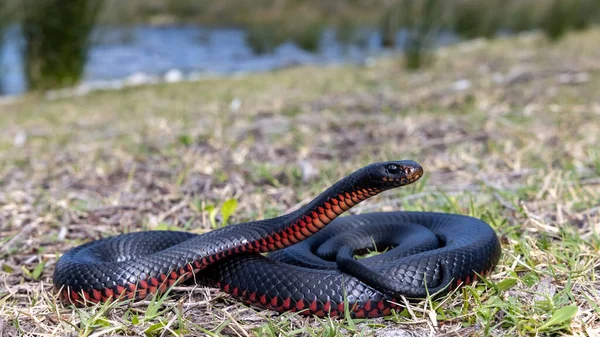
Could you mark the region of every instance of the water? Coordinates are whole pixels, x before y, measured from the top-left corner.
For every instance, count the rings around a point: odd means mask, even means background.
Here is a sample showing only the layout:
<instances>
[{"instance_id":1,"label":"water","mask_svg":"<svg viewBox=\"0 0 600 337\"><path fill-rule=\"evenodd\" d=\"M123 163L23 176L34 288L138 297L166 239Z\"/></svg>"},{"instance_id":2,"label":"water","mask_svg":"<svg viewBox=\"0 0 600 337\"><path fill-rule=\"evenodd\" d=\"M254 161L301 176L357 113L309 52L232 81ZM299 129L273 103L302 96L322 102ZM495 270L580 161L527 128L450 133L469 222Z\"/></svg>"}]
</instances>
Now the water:
<instances>
[{"instance_id":1,"label":"water","mask_svg":"<svg viewBox=\"0 0 600 337\"><path fill-rule=\"evenodd\" d=\"M250 72L266 71L290 66L306 64L331 64L364 62L368 57L399 51L382 49L377 31L365 30L361 44L345 44L336 40L334 31L328 30L323 35L318 53L307 52L290 43L286 43L275 49L273 53L261 55L254 54L246 42L246 32L242 29L215 28L211 29L195 26L179 26L167 27L139 26L131 28L102 27L96 30L81 86L90 88L99 87L118 87L126 83L135 83L140 84L167 80L172 81L199 78L204 75L223 75ZM28 89L22 70L23 60L21 54L23 40L17 27L12 27L6 32L3 47L0 51L0 93L7 95L15 95L23 93ZM437 46L458 41L453 35L444 35L437 42ZM405 35L399 32L398 39L400 45Z\"/></svg>"}]
</instances>

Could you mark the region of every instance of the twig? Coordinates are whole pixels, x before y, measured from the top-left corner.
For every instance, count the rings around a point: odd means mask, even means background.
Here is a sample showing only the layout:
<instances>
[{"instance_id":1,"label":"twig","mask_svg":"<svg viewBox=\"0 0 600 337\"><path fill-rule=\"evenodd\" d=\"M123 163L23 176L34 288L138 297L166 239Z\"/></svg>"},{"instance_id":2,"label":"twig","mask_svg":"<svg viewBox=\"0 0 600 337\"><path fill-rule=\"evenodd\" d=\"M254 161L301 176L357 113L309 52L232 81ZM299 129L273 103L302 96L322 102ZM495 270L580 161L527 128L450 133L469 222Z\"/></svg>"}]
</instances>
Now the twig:
<instances>
[{"instance_id":1,"label":"twig","mask_svg":"<svg viewBox=\"0 0 600 337\"><path fill-rule=\"evenodd\" d=\"M24 226L16 235L3 245L2 250L4 252L8 252L12 249L13 245L20 243L24 238L29 236L34 229L40 224L44 222L45 219L41 218L38 218Z\"/></svg>"}]
</instances>

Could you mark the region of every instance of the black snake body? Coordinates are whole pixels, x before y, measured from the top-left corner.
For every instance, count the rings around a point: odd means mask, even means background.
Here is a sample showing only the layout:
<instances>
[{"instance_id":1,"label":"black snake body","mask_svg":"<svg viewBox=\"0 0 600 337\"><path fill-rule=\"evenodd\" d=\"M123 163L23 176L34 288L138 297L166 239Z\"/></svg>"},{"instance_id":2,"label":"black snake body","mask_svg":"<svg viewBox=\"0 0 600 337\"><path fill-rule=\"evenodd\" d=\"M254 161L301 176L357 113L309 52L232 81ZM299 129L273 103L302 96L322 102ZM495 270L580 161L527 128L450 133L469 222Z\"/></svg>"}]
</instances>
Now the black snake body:
<instances>
[{"instance_id":1,"label":"black snake body","mask_svg":"<svg viewBox=\"0 0 600 337\"><path fill-rule=\"evenodd\" d=\"M140 299L193 277L205 284L214 285L247 303L280 311L298 311L319 316L339 316L349 309L353 317L374 317L388 314L401 303L399 297L420 298L466 284L491 271L499 260L502 249L495 233L486 223L472 217L450 214L422 212L400 212L376 213L336 218L344 211L365 199L388 189L409 184L419 179L423 173L421 166L411 160L371 164L342 179L298 211L275 218L229 226L200 235L185 232L155 231L126 234L90 242L67 251L57 263L53 283L64 301L79 305L123 298ZM358 260L353 256L373 248L374 244L379 249L389 248L385 253ZM268 258L258 253L272 252Z\"/></svg>"}]
</instances>

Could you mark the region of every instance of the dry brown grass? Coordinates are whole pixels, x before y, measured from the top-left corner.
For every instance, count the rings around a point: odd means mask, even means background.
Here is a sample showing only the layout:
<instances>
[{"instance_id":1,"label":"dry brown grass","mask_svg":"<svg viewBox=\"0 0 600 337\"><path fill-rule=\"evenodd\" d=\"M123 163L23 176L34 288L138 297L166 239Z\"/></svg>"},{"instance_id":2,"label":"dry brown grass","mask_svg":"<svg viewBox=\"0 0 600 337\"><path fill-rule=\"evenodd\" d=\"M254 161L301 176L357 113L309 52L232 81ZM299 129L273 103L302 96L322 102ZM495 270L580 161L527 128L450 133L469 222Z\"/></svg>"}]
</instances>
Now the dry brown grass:
<instances>
[{"instance_id":1,"label":"dry brown grass","mask_svg":"<svg viewBox=\"0 0 600 337\"><path fill-rule=\"evenodd\" d=\"M475 41L439 51L435 67L420 73L405 73L397 60L380 59L373 67L301 68L236 78L141 88L52 101L31 97L22 102L2 106L0 145L0 221L2 268L0 272L0 334L33 336L218 334L236 336L259 335L437 335L541 335L570 334L589 337L600 333L598 267L600 212L600 89L600 30L570 37L556 45L548 45L535 35L492 42ZM349 172L372 161L412 158L425 166L426 178L414 186L382 195L355 208L353 213L382 210L421 209L474 214L491 223L502 238L504 255L489 284L480 283L437 301L417 303L393 318L369 320L324 320L277 314L246 307L215 290L197 286L174 288L174 297L165 300L76 310L57 303L51 291L51 277L56 259L69 248L89 240L119 233L168 227L197 232L212 228L203 205L218 205L233 197L240 203L230 223L269 217L294 209ZM577 305L577 315L559 325L545 325L558 308Z\"/></svg>"}]
</instances>

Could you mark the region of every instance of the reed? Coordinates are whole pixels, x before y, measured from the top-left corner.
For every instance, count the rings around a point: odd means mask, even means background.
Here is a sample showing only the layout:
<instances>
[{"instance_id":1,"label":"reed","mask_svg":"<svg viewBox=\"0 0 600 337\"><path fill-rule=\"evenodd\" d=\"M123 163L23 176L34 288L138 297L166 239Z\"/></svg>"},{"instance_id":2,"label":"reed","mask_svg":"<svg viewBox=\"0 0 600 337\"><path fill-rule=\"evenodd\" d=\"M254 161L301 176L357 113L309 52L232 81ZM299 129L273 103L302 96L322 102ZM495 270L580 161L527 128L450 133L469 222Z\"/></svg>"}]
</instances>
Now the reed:
<instances>
[{"instance_id":1,"label":"reed","mask_svg":"<svg viewBox=\"0 0 600 337\"><path fill-rule=\"evenodd\" d=\"M255 54L264 54L272 52L277 46L283 42L278 26L283 24L279 22L273 22L268 24L264 23L255 25L250 25L247 29L246 41Z\"/></svg>"},{"instance_id":2,"label":"reed","mask_svg":"<svg viewBox=\"0 0 600 337\"><path fill-rule=\"evenodd\" d=\"M22 15L22 29L25 42L25 73L31 90L44 90L75 85L82 77L90 44L90 36L102 5L102 0L23 0L21 9Z\"/></svg>"},{"instance_id":3,"label":"reed","mask_svg":"<svg viewBox=\"0 0 600 337\"><path fill-rule=\"evenodd\" d=\"M556 41L563 37L569 30L581 30L586 28L595 22L600 21L600 2L593 0L549 0L550 2L541 16L540 27L551 41Z\"/></svg>"},{"instance_id":4,"label":"reed","mask_svg":"<svg viewBox=\"0 0 600 337\"><path fill-rule=\"evenodd\" d=\"M505 5L506 1L496 0L489 0L484 2L475 0L457 0L452 9L452 27L454 32L465 38L472 38L481 37L492 38L505 24L506 14Z\"/></svg>"},{"instance_id":5,"label":"reed","mask_svg":"<svg viewBox=\"0 0 600 337\"><path fill-rule=\"evenodd\" d=\"M521 32L531 30L537 28L539 25L540 7L539 2L537 5L535 0L524 0L522 1L511 1L506 4L506 22L505 24L507 29L513 32ZM533 11L532 8L539 8Z\"/></svg>"},{"instance_id":6,"label":"reed","mask_svg":"<svg viewBox=\"0 0 600 337\"><path fill-rule=\"evenodd\" d=\"M404 15L404 22L406 22L408 33L408 37L403 47L404 53L405 68L414 70L425 66L433 61L433 54L431 53L432 45L440 30L443 26L442 16L444 3L443 0L425 0L417 2L409 0L404 0L401 4Z\"/></svg>"},{"instance_id":7,"label":"reed","mask_svg":"<svg viewBox=\"0 0 600 337\"><path fill-rule=\"evenodd\" d=\"M318 8L302 7L296 7L295 16L284 6L261 10L257 10L255 14L257 22L252 21L246 26L248 27L247 42L254 51L259 54L271 51L279 45L287 41L291 41L301 48L311 52L316 52L319 48L320 42L327 24L323 17L324 13L320 12Z\"/></svg>"},{"instance_id":8,"label":"reed","mask_svg":"<svg viewBox=\"0 0 600 337\"><path fill-rule=\"evenodd\" d=\"M401 19L403 6L394 6L387 11L383 13L380 25L381 42L384 47L395 47L397 43L397 35L402 26Z\"/></svg>"},{"instance_id":9,"label":"reed","mask_svg":"<svg viewBox=\"0 0 600 337\"><path fill-rule=\"evenodd\" d=\"M573 28L576 30L582 30L587 28L596 23L600 22L600 5L597 0L581 0L577 2L577 6L573 12L574 17L573 20Z\"/></svg>"},{"instance_id":10,"label":"reed","mask_svg":"<svg viewBox=\"0 0 600 337\"><path fill-rule=\"evenodd\" d=\"M2 47L4 36L5 31L8 26L16 21L15 16L16 11L15 8L15 2L7 1L0 1L0 48Z\"/></svg>"},{"instance_id":11,"label":"reed","mask_svg":"<svg viewBox=\"0 0 600 337\"><path fill-rule=\"evenodd\" d=\"M284 33L288 38L302 49L311 52L317 52L319 49L321 40L325 29L325 25L318 21L303 25L297 26L291 29Z\"/></svg>"}]
</instances>

